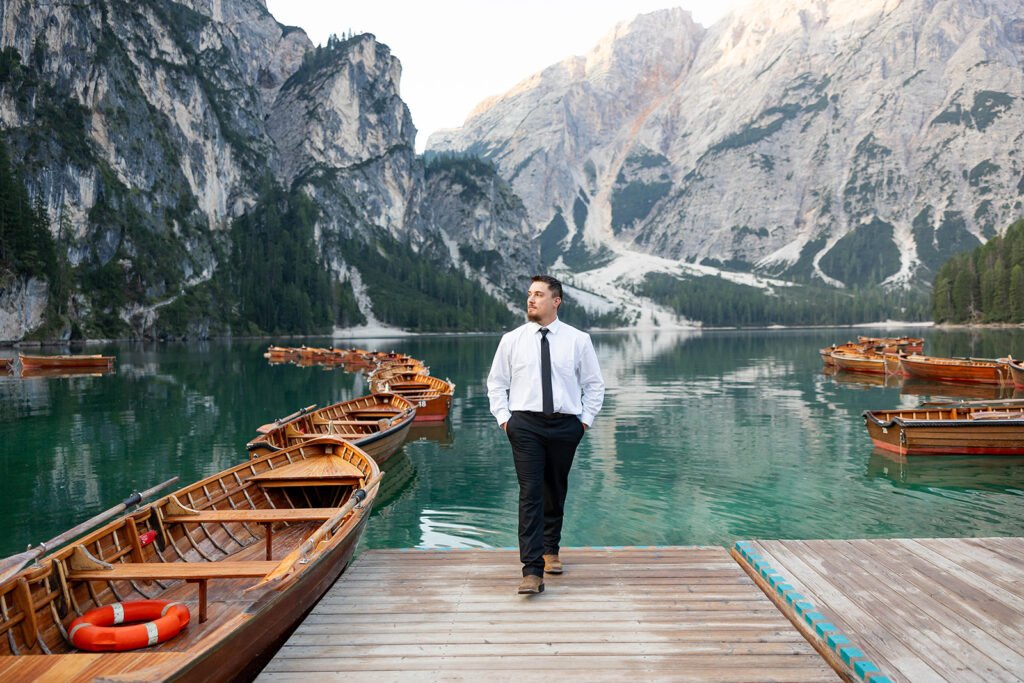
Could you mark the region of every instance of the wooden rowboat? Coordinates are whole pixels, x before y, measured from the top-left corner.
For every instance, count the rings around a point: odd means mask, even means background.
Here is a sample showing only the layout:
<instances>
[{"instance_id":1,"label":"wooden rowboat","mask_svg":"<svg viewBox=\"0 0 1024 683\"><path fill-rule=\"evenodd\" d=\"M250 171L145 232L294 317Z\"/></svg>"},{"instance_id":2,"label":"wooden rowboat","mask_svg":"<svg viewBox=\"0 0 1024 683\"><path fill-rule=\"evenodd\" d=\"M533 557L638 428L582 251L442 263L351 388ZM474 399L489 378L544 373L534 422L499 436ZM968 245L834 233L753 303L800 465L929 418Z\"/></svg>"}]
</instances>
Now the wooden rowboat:
<instances>
[{"instance_id":1,"label":"wooden rowboat","mask_svg":"<svg viewBox=\"0 0 1024 683\"><path fill-rule=\"evenodd\" d=\"M320 437L326 437L356 445L379 464L383 464L403 443L418 411L410 401L400 396L382 392L334 404L318 410L313 406L258 428L259 435L246 444L251 457L257 457Z\"/></svg>"},{"instance_id":2,"label":"wooden rowboat","mask_svg":"<svg viewBox=\"0 0 1024 683\"><path fill-rule=\"evenodd\" d=\"M371 378L377 375L382 375L386 373L405 373L429 375L431 371L419 361L411 362L392 362L378 365L377 368L370 373Z\"/></svg>"},{"instance_id":3,"label":"wooden rowboat","mask_svg":"<svg viewBox=\"0 0 1024 683\"><path fill-rule=\"evenodd\" d=\"M1008 369L1012 380L1015 387L1024 388L1024 365L1018 360L1009 357L1004 361Z\"/></svg>"},{"instance_id":4,"label":"wooden rowboat","mask_svg":"<svg viewBox=\"0 0 1024 683\"><path fill-rule=\"evenodd\" d=\"M836 350L831 354L835 364L839 369L849 372L881 374L886 374L886 358L881 354L865 351L843 350Z\"/></svg>"},{"instance_id":5,"label":"wooden rowboat","mask_svg":"<svg viewBox=\"0 0 1024 683\"><path fill-rule=\"evenodd\" d=\"M395 352L371 352L366 355L366 359L376 365L382 365L390 363L397 363L420 362L408 355Z\"/></svg>"},{"instance_id":6,"label":"wooden rowboat","mask_svg":"<svg viewBox=\"0 0 1024 683\"><path fill-rule=\"evenodd\" d=\"M833 352L838 351L860 353L869 349L858 343L848 341L842 344L836 345L834 344L818 350L824 365L831 367L836 365L835 361L832 357Z\"/></svg>"},{"instance_id":7,"label":"wooden rowboat","mask_svg":"<svg viewBox=\"0 0 1024 683\"><path fill-rule=\"evenodd\" d=\"M375 462L355 447L326 438L252 460L195 483L98 528L0 583L0 680L134 680L222 681L253 678L292 629L346 568L373 507L381 474ZM105 605L147 599L184 602L192 616L182 632L158 644L126 652L82 653L70 646L65 634L78 614Z\"/></svg>"},{"instance_id":8,"label":"wooden rowboat","mask_svg":"<svg viewBox=\"0 0 1024 683\"><path fill-rule=\"evenodd\" d=\"M1007 365L999 360L946 358L917 355L903 355L901 359L901 366L906 376L930 380L989 383L999 384L1010 379L1010 372Z\"/></svg>"},{"instance_id":9,"label":"wooden rowboat","mask_svg":"<svg viewBox=\"0 0 1024 683\"><path fill-rule=\"evenodd\" d=\"M871 347L886 348L890 347L908 353L923 353L924 338L902 337L870 337L858 335L858 342L866 346Z\"/></svg>"},{"instance_id":10,"label":"wooden rowboat","mask_svg":"<svg viewBox=\"0 0 1024 683\"><path fill-rule=\"evenodd\" d=\"M41 356L18 354L23 368L71 368L86 367L107 368L112 366L114 362L114 356L90 355L67 355Z\"/></svg>"},{"instance_id":11,"label":"wooden rowboat","mask_svg":"<svg viewBox=\"0 0 1024 683\"><path fill-rule=\"evenodd\" d=\"M371 378L371 389L375 391L388 391L406 398L416 407L416 421L440 421L446 419L451 407L455 384L429 375L405 373L382 373Z\"/></svg>"},{"instance_id":12,"label":"wooden rowboat","mask_svg":"<svg viewBox=\"0 0 1024 683\"><path fill-rule=\"evenodd\" d=\"M863 413L869 436L876 447L900 455L937 455L960 454L991 455L1024 455L1024 401L1014 405L971 405L963 404L924 406L914 409L867 411Z\"/></svg>"},{"instance_id":13,"label":"wooden rowboat","mask_svg":"<svg viewBox=\"0 0 1024 683\"><path fill-rule=\"evenodd\" d=\"M264 357L274 361L285 361L298 358L301 355L299 349L288 347L282 347L271 345L264 354Z\"/></svg>"},{"instance_id":14,"label":"wooden rowboat","mask_svg":"<svg viewBox=\"0 0 1024 683\"><path fill-rule=\"evenodd\" d=\"M306 361L317 362L325 359L332 354L332 350L324 348L310 347L303 346L299 349L299 356L301 360Z\"/></svg>"}]
</instances>

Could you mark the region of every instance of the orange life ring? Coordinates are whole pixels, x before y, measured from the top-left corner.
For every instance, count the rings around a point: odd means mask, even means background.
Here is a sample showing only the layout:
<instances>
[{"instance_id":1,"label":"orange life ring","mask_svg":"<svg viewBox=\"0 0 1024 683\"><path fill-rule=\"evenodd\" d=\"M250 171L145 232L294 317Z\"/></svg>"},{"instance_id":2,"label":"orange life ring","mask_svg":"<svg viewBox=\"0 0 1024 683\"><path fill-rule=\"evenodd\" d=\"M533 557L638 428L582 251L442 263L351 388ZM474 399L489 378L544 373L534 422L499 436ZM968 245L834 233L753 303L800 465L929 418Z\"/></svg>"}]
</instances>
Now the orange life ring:
<instances>
[{"instance_id":1,"label":"orange life ring","mask_svg":"<svg viewBox=\"0 0 1024 683\"><path fill-rule=\"evenodd\" d=\"M71 644L80 649L90 651L123 651L137 649L163 642L175 636L189 624L190 612L183 603L164 600L141 600L106 605L86 612L71 623L68 633Z\"/></svg>"}]
</instances>

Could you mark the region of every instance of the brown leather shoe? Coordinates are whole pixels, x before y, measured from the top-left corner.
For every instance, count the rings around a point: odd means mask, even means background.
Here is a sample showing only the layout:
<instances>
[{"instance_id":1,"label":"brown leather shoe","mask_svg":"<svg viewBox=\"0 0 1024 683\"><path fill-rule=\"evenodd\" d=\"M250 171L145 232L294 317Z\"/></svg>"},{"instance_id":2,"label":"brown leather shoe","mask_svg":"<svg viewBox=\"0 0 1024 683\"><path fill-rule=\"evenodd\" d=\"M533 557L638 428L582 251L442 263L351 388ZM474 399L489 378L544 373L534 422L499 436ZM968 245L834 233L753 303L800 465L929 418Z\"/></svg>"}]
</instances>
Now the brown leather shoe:
<instances>
[{"instance_id":1,"label":"brown leather shoe","mask_svg":"<svg viewBox=\"0 0 1024 683\"><path fill-rule=\"evenodd\" d=\"M544 585L542 577L534 575L525 575L518 588L518 594L536 594L544 591Z\"/></svg>"},{"instance_id":2,"label":"brown leather shoe","mask_svg":"<svg viewBox=\"0 0 1024 683\"><path fill-rule=\"evenodd\" d=\"M544 563L544 572L552 574L559 574L563 573L563 565L559 558L558 554L553 554L549 555L543 555Z\"/></svg>"}]
</instances>

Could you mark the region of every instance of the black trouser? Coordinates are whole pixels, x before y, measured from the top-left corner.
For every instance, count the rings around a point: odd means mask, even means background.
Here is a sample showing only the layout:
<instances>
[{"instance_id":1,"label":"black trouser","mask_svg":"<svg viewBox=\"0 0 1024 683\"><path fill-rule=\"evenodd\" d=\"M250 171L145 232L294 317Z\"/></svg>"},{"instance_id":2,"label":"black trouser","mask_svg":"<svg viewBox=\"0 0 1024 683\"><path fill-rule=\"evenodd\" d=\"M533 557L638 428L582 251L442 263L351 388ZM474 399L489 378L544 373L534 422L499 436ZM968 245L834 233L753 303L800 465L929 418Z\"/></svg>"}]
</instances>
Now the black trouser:
<instances>
[{"instance_id":1,"label":"black trouser","mask_svg":"<svg viewBox=\"0 0 1024 683\"><path fill-rule=\"evenodd\" d=\"M558 554L569 473L576 449L584 433L583 423L574 415L557 414L546 417L542 413L514 411L506 426L506 432L511 443L520 490L519 503L519 544L524 576L531 575L543 576L544 563L542 554Z\"/></svg>"}]
</instances>

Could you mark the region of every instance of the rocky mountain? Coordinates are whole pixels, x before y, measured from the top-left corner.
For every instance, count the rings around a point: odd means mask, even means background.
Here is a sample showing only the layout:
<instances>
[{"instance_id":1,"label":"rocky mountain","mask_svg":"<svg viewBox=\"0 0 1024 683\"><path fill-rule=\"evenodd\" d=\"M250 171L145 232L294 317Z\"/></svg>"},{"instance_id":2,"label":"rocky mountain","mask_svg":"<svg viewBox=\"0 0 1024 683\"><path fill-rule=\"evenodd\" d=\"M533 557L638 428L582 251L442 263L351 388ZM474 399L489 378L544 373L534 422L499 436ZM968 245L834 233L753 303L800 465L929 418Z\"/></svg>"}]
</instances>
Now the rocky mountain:
<instances>
[{"instance_id":1,"label":"rocky mountain","mask_svg":"<svg viewBox=\"0 0 1024 683\"><path fill-rule=\"evenodd\" d=\"M0 339L46 336L201 335L220 332L313 332L356 320L402 325L410 320L394 293L415 289L416 306L440 311L434 323L480 329L508 315L508 293L522 289L518 274L536 269L540 251L525 238L531 228L508 187L489 166L471 168L451 187L443 174L430 179L414 151L415 127L400 94L401 63L371 35L349 36L315 48L303 31L276 22L261 0L156 0L144 3L1 0L0 11L0 137L15 173L49 223L49 233L67 278L18 268L0 234ZM397 263L427 263L437 274L430 288L417 289ZM463 314L467 293L489 322ZM468 179L490 189L460 200ZM488 268L466 267L486 251ZM501 236L480 238L499 224ZM299 312L283 317L282 307Z\"/></svg>"},{"instance_id":2,"label":"rocky mountain","mask_svg":"<svg viewBox=\"0 0 1024 683\"><path fill-rule=\"evenodd\" d=\"M585 56L565 59L478 106L459 129L437 132L429 138L428 151L469 152L493 161L524 202L546 261L586 288L626 302L632 285L651 270L689 276L724 270L732 280L782 287L773 277L845 287L924 288L945 259L1000 232L1021 215L1024 173L1021 145L1024 128L1024 4L1013 0L753 0L737 5L710 29L698 25L681 9L658 11L619 25Z\"/></svg>"}]
</instances>

